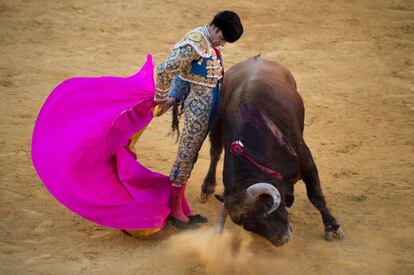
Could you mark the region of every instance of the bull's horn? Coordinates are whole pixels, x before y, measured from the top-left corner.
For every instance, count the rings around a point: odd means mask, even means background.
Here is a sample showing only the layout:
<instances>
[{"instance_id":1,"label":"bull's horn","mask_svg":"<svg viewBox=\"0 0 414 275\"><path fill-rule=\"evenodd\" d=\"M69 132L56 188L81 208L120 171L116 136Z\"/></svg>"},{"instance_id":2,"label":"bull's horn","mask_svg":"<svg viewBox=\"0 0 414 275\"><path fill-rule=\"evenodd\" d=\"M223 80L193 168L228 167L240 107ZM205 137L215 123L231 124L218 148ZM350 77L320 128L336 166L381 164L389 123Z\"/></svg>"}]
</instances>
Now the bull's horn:
<instances>
[{"instance_id":1,"label":"bull's horn","mask_svg":"<svg viewBox=\"0 0 414 275\"><path fill-rule=\"evenodd\" d=\"M271 208L267 213L269 214L276 210L279 206L281 201L281 196L277 188L272 185L268 183L257 183L247 188L246 192L247 194L247 203L254 203L260 195L265 194L266 194L270 195L273 199L273 204Z\"/></svg>"},{"instance_id":2,"label":"bull's horn","mask_svg":"<svg viewBox=\"0 0 414 275\"><path fill-rule=\"evenodd\" d=\"M221 235L224 229L224 225L226 220L227 215L227 211L225 208L224 203L222 203L219 208L217 216L215 232L217 233L215 234Z\"/></svg>"}]
</instances>

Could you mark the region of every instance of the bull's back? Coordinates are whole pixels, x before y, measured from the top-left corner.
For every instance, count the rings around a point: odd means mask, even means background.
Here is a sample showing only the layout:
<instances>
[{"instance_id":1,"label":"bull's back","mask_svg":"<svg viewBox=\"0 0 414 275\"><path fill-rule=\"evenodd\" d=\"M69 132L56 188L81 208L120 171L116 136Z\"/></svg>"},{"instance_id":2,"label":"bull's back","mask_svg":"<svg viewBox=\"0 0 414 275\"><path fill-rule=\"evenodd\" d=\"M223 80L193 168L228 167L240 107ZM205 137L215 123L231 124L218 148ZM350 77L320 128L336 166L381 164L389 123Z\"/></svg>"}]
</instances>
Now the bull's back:
<instances>
[{"instance_id":1,"label":"bull's back","mask_svg":"<svg viewBox=\"0 0 414 275\"><path fill-rule=\"evenodd\" d=\"M275 114L274 120L282 124L289 124L303 131L304 109L302 100L297 90L296 83L291 73L279 63L264 59L257 56L246 60L233 66L226 72L222 89L224 112L237 113L239 106L243 103L253 104L265 111L269 113Z\"/></svg>"}]
</instances>

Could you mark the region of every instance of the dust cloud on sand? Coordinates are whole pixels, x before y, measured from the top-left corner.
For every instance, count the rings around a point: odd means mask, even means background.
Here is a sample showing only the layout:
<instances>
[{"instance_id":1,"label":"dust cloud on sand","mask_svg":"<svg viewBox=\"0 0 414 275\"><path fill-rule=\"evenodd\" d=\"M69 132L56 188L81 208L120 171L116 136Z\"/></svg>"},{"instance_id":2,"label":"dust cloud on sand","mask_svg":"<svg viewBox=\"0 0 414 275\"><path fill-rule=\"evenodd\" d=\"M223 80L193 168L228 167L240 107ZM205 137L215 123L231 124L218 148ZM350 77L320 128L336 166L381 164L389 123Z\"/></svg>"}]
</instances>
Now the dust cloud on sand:
<instances>
[{"instance_id":1,"label":"dust cloud on sand","mask_svg":"<svg viewBox=\"0 0 414 275\"><path fill-rule=\"evenodd\" d=\"M184 232L171 237L166 243L166 247L162 257L170 270L185 268L191 262L204 266L208 273L219 274L230 272L235 272L240 273L241 271L252 274L255 274L258 270L255 265L263 266L258 259L249 248L252 238L248 236L244 238L227 232L220 236L216 235L213 229L203 229Z\"/></svg>"},{"instance_id":2,"label":"dust cloud on sand","mask_svg":"<svg viewBox=\"0 0 414 275\"><path fill-rule=\"evenodd\" d=\"M183 269L190 268L197 274L201 273L214 274L263 274L272 270L277 273L300 272L296 267L289 266L281 259L276 258L280 253L276 247L273 247L263 239L256 237L245 231L226 231L221 235L217 235L212 228L204 228L197 230L191 230L179 233L169 238L165 243L165 247L161 254L161 259L160 264L165 266L166 270L179 274Z\"/></svg>"},{"instance_id":3,"label":"dust cloud on sand","mask_svg":"<svg viewBox=\"0 0 414 275\"><path fill-rule=\"evenodd\" d=\"M246 1L242 0L214 1L166 0L158 1L72 0L68 1L36 0L0 1L0 274L210 274L219 273L256 274L408 274L414 273L414 48L414 6L412 0L317 0L313 1L281 0ZM143 239L129 237L119 231L96 225L77 216L62 206L48 192L34 171L30 158L31 135L37 114L50 92L65 79L80 76L128 76L134 74L144 62L148 53L152 53L157 64L165 60L170 49L190 29L210 21L212 16L221 9L237 10L243 20L245 31L239 42L226 45L224 55L225 69L258 53L265 58L281 62L293 73L305 105L305 140L311 149L318 168L324 193L330 209L345 231L346 240L327 243L323 238L323 227L320 214L309 202L302 181L295 186L295 203L288 213L294 236L285 246L277 248L228 221L222 239L214 241L209 230L213 227L218 204L215 200L202 205L198 199L200 187L208 168L209 144L204 145L188 185L188 197L194 211L208 217L209 221L200 231L182 232L169 226L158 233ZM150 123L138 145L139 158L150 168L168 175L177 150L174 138L168 136L171 119L168 113ZM218 170L218 192L222 191L222 161Z\"/></svg>"}]
</instances>

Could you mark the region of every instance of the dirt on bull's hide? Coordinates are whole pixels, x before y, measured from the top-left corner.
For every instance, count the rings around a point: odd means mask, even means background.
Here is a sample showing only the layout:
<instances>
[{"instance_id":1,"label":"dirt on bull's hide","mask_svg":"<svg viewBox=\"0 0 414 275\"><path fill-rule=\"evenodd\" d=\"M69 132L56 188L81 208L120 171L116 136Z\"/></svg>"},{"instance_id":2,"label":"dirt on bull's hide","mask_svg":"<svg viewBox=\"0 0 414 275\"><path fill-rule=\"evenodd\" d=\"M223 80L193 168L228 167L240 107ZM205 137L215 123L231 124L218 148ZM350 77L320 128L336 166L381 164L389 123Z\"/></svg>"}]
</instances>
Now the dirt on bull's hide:
<instances>
[{"instance_id":1,"label":"dirt on bull's hide","mask_svg":"<svg viewBox=\"0 0 414 275\"><path fill-rule=\"evenodd\" d=\"M54 1L4 1L0 3L0 111L0 176L1 182L0 203L0 274L202 274L232 272L252 274L329 274L333 273L396 274L412 274L414 270L413 176L414 172L413 21L414 6L411 1L398 0L328 1L209 1L205 2L181 1ZM49 194L37 176L31 164L30 153L31 134L38 111L52 89L64 79L75 76L132 75L145 60L147 53L153 53L157 64L166 58L170 48L187 31L210 20L221 9L231 9L240 13L246 31L240 41L226 45L224 55L226 68L260 52L264 58L280 61L294 74L306 107L305 136L319 169L322 185L329 207L344 229L347 237L344 241L326 242L323 238L323 226L318 211L311 206L302 183L296 185L296 200L289 214L294 238L286 245L278 249L228 221L223 239L217 240L211 235L218 202L198 203L198 194L208 163L208 143L203 147L188 187L189 200L194 210L207 216L210 220L200 231L180 232L169 226L157 234L141 239L129 237L117 231L92 224L68 211ZM171 118L168 114L153 121L144 134L138 148L140 158L148 167L167 174L174 160L177 147L174 138L168 137ZM219 191L223 191L219 166Z\"/></svg>"}]
</instances>

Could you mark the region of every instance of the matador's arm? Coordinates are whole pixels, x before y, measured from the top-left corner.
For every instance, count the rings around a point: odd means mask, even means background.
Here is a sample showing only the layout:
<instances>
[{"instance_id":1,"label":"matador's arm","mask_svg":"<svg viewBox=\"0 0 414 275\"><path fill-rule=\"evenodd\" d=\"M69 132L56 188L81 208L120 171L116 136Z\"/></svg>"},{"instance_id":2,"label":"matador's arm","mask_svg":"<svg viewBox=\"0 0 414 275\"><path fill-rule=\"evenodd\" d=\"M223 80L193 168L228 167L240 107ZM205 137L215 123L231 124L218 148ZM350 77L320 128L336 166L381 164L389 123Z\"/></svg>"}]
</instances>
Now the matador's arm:
<instances>
[{"instance_id":1,"label":"matador's arm","mask_svg":"<svg viewBox=\"0 0 414 275\"><path fill-rule=\"evenodd\" d=\"M192 46L187 44L173 49L172 50L170 55L166 61L157 67L156 86L156 91L154 100L159 103L164 102L168 97L168 91L171 84L172 79L179 74L180 71L188 66L191 66L191 62L199 56Z\"/></svg>"}]
</instances>

